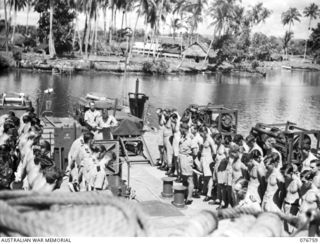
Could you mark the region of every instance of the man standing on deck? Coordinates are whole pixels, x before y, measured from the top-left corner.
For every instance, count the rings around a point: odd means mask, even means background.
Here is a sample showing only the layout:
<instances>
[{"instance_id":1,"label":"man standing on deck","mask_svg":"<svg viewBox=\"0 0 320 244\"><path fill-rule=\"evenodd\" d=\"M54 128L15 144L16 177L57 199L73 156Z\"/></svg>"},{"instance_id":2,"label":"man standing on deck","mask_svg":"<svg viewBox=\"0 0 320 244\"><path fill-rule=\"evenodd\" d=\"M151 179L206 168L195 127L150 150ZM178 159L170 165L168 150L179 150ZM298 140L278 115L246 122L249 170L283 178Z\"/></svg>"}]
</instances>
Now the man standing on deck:
<instances>
[{"instance_id":1,"label":"man standing on deck","mask_svg":"<svg viewBox=\"0 0 320 244\"><path fill-rule=\"evenodd\" d=\"M190 134L188 133L189 129L188 125L183 124L180 128L181 133L181 137L179 147L179 158L181 166L181 170L183 181L183 185L187 186L188 188L188 192L186 201L186 205L188 205L192 204L192 196L194 187L193 178L193 158L197 155L198 147L198 146L193 139L192 141Z\"/></svg>"},{"instance_id":2,"label":"man standing on deck","mask_svg":"<svg viewBox=\"0 0 320 244\"><path fill-rule=\"evenodd\" d=\"M246 143L249 149L248 152L249 153L253 152L255 150L259 151L259 152L262 158L264 156L263 151L261 147L257 144L256 139L253 135L250 135L246 137Z\"/></svg>"},{"instance_id":3,"label":"man standing on deck","mask_svg":"<svg viewBox=\"0 0 320 244\"><path fill-rule=\"evenodd\" d=\"M86 124L86 125L90 131L95 131L97 127L98 119L101 116L99 111L95 109L95 104L94 102L90 102L89 107L90 105L90 109L86 111L84 116L84 120Z\"/></svg>"},{"instance_id":4,"label":"man standing on deck","mask_svg":"<svg viewBox=\"0 0 320 244\"><path fill-rule=\"evenodd\" d=\"M118 122L115 117L111 114L109 116L108 110L106 109L104 109L101 116L97 118L97 132L95 135L95 140L112 139L113 139L112 132L111 134L110 128L118 125Z\"/></svg>"},{"instance_id":5,"label":"man standing on deck","mask_svg":"<svg viewBox=\"0 0 320 244\"><path fill-rule=\"evenodd\" d=\"M275 138L271 137L270 137L266 140L265 144L266 150L267 148L267 153L266 157L272 154L273 153L274 153L278 154L279 158L279 161L277 166L276 169L278 169L278 170L282 168L283 164L282 160L282 156L280 152L275 148L276 142Z\"/></svg>"},{"instance_id":6,"label":"man standing on deck","mask_svg":"<svg viewBox=\"0 0 320 244\"><path fill-rule=\"evenodd\" d=\"M91 151L94 135L90 132L86 132L78 138L78 139L74 141L70 149L68 156L68 165L66 171L67 174L71 176L70 179L71 185L69 185L73 188L74 186L79 187L80 182L78 181L81 181L82 169L82 164L84 159L91 156L92 154L92 149Z\"/></svg>"}]
</instances>

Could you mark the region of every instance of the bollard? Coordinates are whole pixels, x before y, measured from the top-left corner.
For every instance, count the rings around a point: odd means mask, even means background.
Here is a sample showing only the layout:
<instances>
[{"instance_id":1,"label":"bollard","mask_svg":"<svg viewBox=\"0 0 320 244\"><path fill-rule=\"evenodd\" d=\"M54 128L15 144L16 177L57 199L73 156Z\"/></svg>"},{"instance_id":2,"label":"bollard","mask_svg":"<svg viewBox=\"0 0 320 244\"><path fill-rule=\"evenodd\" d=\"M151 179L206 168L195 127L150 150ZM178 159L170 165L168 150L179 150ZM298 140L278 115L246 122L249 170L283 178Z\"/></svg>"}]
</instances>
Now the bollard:
<instances>
[{"instance_id":1,"label":"bollard","mask_svg":"<svg viewBox=\"0 0 320 244\"><path fill-rule=\"evenodd\" d=\"M107 176L110 189L114 196L120 196L121 194L121 190L122 180L120 176L114 175L109 175Z\"/></svg>"},{"instance_id":2,"label":"bollard","mask_svg":"<svg viewBox=\"0 0 320 244\"><path fill-rule=\"evenodd\" d=\"M161 195L166 198L171 198L173 195L173 182L175 178L169 177L164 177L162 178L163 184L163 193L162 191Z\"/></svg>"},{"instance_id":3,"label":"bollard","mask_svg":"<svg viewBox=\"0 0 320 244\"><path fill-rule=\"evenodd\" d=\"M187 189L187 187L179 185L180 186L174 186L174 201L172 201L172 204L177 207L180 208L184 208L185 206L185 193Z\"/></svg>"},{"instance_id":4,"label":"bollard","mask_svg":"<svg viewBox=\"0 0 320 244\"><path fill-rule=\"evenodd\" d=\"M116 175L108 175L107 177L109 185L117 187L121 186L121 184L122 180L120 176Z\"/></svg>"}]
</instances>

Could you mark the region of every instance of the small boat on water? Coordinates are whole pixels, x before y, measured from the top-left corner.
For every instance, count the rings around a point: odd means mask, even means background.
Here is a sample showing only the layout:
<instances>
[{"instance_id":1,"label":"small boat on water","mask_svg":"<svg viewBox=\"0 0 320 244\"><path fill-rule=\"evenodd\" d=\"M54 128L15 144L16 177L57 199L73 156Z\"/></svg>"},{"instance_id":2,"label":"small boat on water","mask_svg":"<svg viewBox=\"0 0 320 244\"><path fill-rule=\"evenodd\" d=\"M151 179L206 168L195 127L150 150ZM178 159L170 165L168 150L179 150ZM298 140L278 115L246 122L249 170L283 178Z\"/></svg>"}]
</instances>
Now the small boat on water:
<instances>
[{"instance_id":1,"label":"small boat on water","mask_svg":"<svg viewBox=\"0 0 320 244\"><path fill-rule=\"evenodd\" d=\"M28 96L21 92L6 92L8 93L4 93L0 94L0 114L2 114L6 113L11 110L24 112L27 108L32 106L32 103Z\"/></svg>"},{"instance_id":2,"label":"small boat on water","mask_svg":"<svg viewBox=\"0 0 320 244\"><path fill-rule=\"evenodd\" d=\"M291 70L292 70L292 66L287 66L283 65L282 68L282 69Z\"/></svg>"},{"instance_id":3,"label":"small boat on water","mask_svg":"<svg viewBox=\"0 0 320 244\"><path fill-rule=\"evenodd\" d=\"M124 105L120 105L119 100L114 98L109 98L100 93L91 92L86 94L85 97L79 99L81 100L78 101L89 103L90 101L94 101L97 105L98 107L100 104L104 104L108 109L112 109L116 108L117 111L121 111L125 112L130 113L130 109L129 106Z\"/></svg>"},{"instance_id":4,"label":"small boat on water","mask_svg":"<svg viewBox=\"0 0 320 244\"><path fill-rule=\"evenodd\" d=\"M282 69L294 71L318 71L318 69L313 67L306 67L294 66L290 66L284 65L283 64Z\"/></svg>"}]
</instances>

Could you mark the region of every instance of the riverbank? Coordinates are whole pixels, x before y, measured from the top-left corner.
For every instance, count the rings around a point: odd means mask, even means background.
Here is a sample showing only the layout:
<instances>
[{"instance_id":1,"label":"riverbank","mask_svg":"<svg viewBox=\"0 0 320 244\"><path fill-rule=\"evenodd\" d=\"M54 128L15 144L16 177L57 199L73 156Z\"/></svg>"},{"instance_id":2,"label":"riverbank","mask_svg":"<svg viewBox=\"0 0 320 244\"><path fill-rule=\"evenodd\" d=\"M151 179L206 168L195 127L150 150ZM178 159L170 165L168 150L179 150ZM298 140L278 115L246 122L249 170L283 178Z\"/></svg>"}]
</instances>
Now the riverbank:
<instances>
[{"instance_id":1,"label":"riverbank","mask_svg":"<svg viewBox=\"0 0 320 244\"><path fill-rule=\"evenodd\" d=\"M243 62L239 64L233 64L226 62L218 65L212 64L205 64L201 61L196 63L194 59L185 59L182 61L176 58L160 58L154 63L152 56L135 55L131 59L129 64L125 65L125 57L121 56L97 56L91 55L87 60L79 57L50 59L48 55L33 53L22 53L18 68L40 72L51 72L55 74L93 71L102 72L109 72L124 73L125 71L131 73L169 74L186 74L209 73L221 72L224 73L245 73L249 75L265 77L268 70L279 69L283 67L290 67L308 71L320 71L320 65L312 64L310 60L304 60L300 58L291 57L288 61L269 61L259 62L253 61L257 63L254 68L251 62ZM16 62L10 52L7 56L4 52L0 52L0 55L6 59L10 68L17 68Z\"/></svg>"}]
</instances>

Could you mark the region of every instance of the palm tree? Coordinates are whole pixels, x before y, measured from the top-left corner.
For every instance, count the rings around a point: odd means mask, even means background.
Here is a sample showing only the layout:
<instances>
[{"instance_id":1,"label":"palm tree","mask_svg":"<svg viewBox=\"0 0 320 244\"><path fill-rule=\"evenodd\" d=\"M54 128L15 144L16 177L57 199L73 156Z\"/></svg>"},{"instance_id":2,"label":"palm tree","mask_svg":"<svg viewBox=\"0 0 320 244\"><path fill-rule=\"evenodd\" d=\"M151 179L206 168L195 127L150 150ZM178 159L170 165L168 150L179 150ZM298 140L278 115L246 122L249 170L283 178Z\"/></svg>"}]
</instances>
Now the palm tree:
<instances>
[{"instance_id":1,"label":"palm tree","mask_svg":"<svg viewBox=\"0 0 320 244\"><path fill-rule=\"evenodd\" d=\"M287 31L284 37L292 35L291 37L292 39L293 33L292 31L291 33L291 26L295 24L293 23L296 21L300 22L301 13L296 9L298 8L290 8L287 11L282 13L281 18L283 25L289 25L288 33ZM287 47L286 49L286 56L288 59Z\"/></svg>"},{"instance_id":2,"label":"palm tree","mask_svg":"<svg viewBox=\"0 0 320 244\"><path fill-rule=\"evenodd\" d=\"M75 12L75 17L73 25L73 32L74 30L73 37L72 46L74 51L75 45L75 43L78 35L78 42L80 54L82 55L82 40L80 32L78 29L78 16L80 12L82 12L82 4L81 0L68 0L68 4L69 8L74 10Z\"/></svg>"},{"instance_id":3,"label":"palm tree","mask_svg":"<svg viewBox=\"0 0 320 244\"><path fill-rule=\"evenodd\" d=\"M286 31L285 34L284 38L283 39L283 49L284 49L287 54L288 52L288 48L289 44L293 37L293 32Z\"/></svg>"},{"instance_id":4,"label":"palm tree","mask_svg":"<svg viewBox=\"0 0 320 244\"><path fill-rule=\"evenodd\" d=\"M155 18L154 32L156 35L156 44L154 47L154 57L155 55L155 49L159 42L160 26L161 21L165 23L166 21L166 16L170 13L172 12L172 5L171 0L158 0L157 3L158 7L158 11L155 10L156 15L155 16L156 20ZM158 54L157 57L159 56Z\"/></svg>"},{"instance_id":5,"label":"palm tree","mask_svg":"<svg viewBox=\"0 0 320 244\"><path fill-rule=\"evenodd\" d=\"M261 2L254 6L250 12L250 18L252 25L256 24L256 25L262 22L265 22L266 18L270 17L271 11L266 8L263 7L263 3Z\"/></svg>"},{"instance_id":6,"label":"palm tree","mask_svg":"<svg viewBox=\"0 0 320 244\"><path fill-rule=\"evenodd\" d=\"M127 19L128 12L131 12L133 10L134 6L134 5L137 0L127 0L125 10L125 18L124 16L125 22L125 26L128 27L128 17Z\"/></svg>"},{"instance_id":7,"label":"palm tree","mask_svg":"<svg viewBox=\"0 0 320 244\"><path fill-rule=\"evenodd\" d=\"M305 17L309 17L309 21L308 30L310 30L312 20L315 19L317 19L320 15L320 10L318 6L314 3L312 3L304 9L303 13ZM308 41L306 40L305 45L304 60L306 57L307 47L307 43Z\"/></svg>"},{"instance_id":8,"label":"palm tree","mask_svg":"<svg viewBox=\"0 0 320 244\"><path fill-rule=\"evenodd\" d=\"M87 59L89 55L88 51L90 40L93 41L92 36L94 36L94 34L91 34L92 30L92 24L91 26L92 20L94 20L99 8L99 3L100 5L101 0L80 0L79 7L80 11L81 11L85 13L85 25L82 43L84 43L85 47L85 58ZM91 35L91 40L90 38Z\"/></svg>"},{"instance_id":9,"label":"palm tree","mask_svg":"<svg viewBox=\"0 0 320 244\"><path fill-rule=\"evenodd\" d=\"M109 4L109 1L107 0L103 0L105 1L102 1L101 5L103 13L103 24L104 36L106 40L107 38L106 24L107 20L106 22L107 12L107 8Z\"/></svg>"},{"instance_id":10,"label":"palm tree","mask_svg":"<svg viewBox=\"0 0 320 244\"><path fill-rule=\"evenodd\" d=\"M25 0L9 0L9 3L14 12L13 16L14 16L12 37L11 38L11 42L13 45L15 32L16 27L17 17L17 12L21 10L26 7L27 3L27 1Z\"/></svg>"},{"instance_id":11,"label":"palm tree","mask_svg":"<svg viewBox=\"0 0 320 244\"><path fill-rule=\"evenodd\" d=\"M180 13L180 15L188 14L187 21L187 22L190 26L190 31L191 37L197 29L198 28L198 24L202 22L203 20L203 11L208 2L208 0L181 0L177 2L175 7L173 13Z\"/></svg>"},{"instance_id":12,"label":"palm tree","mask_svg":"<svg viewBox=\"0 0 320 244\"><path fill-rule=\"evenodd\" d=\"M137 15L133 31L130 44L130 51L128 55L127 62L128 63L132 55L133 43L134 45L135 39L135 35L137 27L138 19L139 21L140 16L144 14L146 17L146 19L151 18L151 16L149 13L150 6L154 6L156 5L154 1L152 0L139 0L139 2L137 6L136 7L138 8L137 13Z\"/></svg>"},{"instance_id":13,"label":"palm tree","mask_svg":"<svg viewBox=\"0 0 320 244\"><path fill-rule=\"evenodd\" d=\"M110 0L109 5L110 10L111 8L111 16L109 28L109 45L111 45L112 41L113 32L114 28L115 10L117 0Z\"/></svg>"},{"instance_id":14,"label":"palm tree","mask_svg":"<svg viewBox=\"0 0 320 244\"><path fill-rule=\"evenodd\" d=\"M175 40L176 32L176 30L178 30L182 28L186 28L183 24L180 18L176 18L172 17L169 26L170 24L170 27L172 30L173 39Z\"/></svg>"},{"instance_id":15,"label":"palm tree","mask_svg":"<svg viewBox=\"0 0 320 244\"><path fill-rule=\"evenodd\" d=\"M5 29L6 43L5 41L6 45L6 54L8 54L8 24L7 9L7 4L6 0L4 0L4 5L5 21Z\"/></svg>"},{"instance_id":16,"label":"palm tree","mask_svg":"<svg viewBox=\"0 0 320 244\"><path fill-rule=\"evenodd\" d=\"M54 6L54 0L50 0L50 23L49 40L49 54L51 58L54 58L56 56L55 45L54 47L53 30L53 22Z\"/></svg>"},{"instance_id":17,"label":"palm tree","mask_svg":"<svg viewBox=\"0 0 320 244\"><path fill-rule=\"evenodd\" d=\"M32 5L33 7L34 1L35 0L26 0L27 8L27 13L26 28L26 33L28 33L29 21L29 16Z\"/></svg>"},{"instance_id":18,"label":"palm tree","mask_svg":"<svg viewBox=\"0 0 320 244\"><path fill-rule=\"evenodd\" d=\"M291 30L291 26L295 24L293 23L296 21L300 22L301 13L296 9L298 8L290 8L287 11L282 13L281 18L282 22L284 26L288 24L289 26L288 32L292 31Z\"/></svg>"},{"instance_id":19,"label":"palm tree","mask_svg":"<svg viewBox=\"0 0 320 244\"><path fill-rule=\"evenodd\" d=\"M211 4L208 10L208 12L213 21L210 25L215 27L214 30L214 34L212 38L205 58L203 64L205 64L212 46L215 36L216 38L216 33L218 33L218 37L221 37L222 32L227 32L231 23L231 21L235 16L235 0L216 0L211 3Z\"/></svg>"},{"instance_id":20,"label":"palm tree","mask_svg":"<svg viewBox=\"0 0 320 244\"><path fill-rule=\"evenodd\" d=\"M97 38L98 32L97 34L98 28L98 23L97 23L99 15L99 11L98 11L100 8L101 1L97 0L99 1L93 1L93 4L92 9L93 15L92 19L94 20L94 29L92 31L92 36L90 43L91 47L93 47L94 45L94 51L97 52ZM91 52L93 49L93 48L91 48Z\"/></svg>"}]
</instances>

